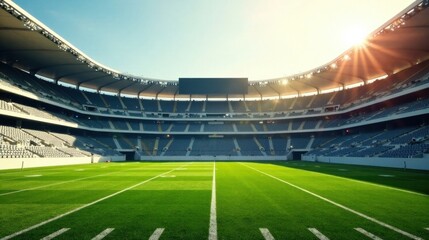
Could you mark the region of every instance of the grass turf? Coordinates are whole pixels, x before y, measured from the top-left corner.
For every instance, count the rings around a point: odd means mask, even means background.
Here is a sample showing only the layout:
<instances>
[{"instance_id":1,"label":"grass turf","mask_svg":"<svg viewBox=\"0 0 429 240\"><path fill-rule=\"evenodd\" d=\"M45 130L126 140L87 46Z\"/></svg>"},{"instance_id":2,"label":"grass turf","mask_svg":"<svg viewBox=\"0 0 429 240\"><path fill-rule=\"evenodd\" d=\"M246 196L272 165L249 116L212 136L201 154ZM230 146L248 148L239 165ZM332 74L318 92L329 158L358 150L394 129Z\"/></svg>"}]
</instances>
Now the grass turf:
<instances>
[{"instance_id":1,"label":"grass turf","mask_svg":"<svg viewBox=\"0 0 429 240\"><path fill-rule=\"evenodd\" d=\"M422 238L429 239L429 207L429 172L343 165L298 162L244 163L216 162L217 219L219 239L264 239L258 228L267 228L276 239L317 239L307 228L315 228L331 239L365 239L363 235L353 229L360 227L384 239L410 239L398 233L308 193L303 189L341 205ZM54 239L90 239L107 228L116 228L104 239L148 239L156 228L166 228L160 239L207 239L208 235L214 162L178 163L141 163L137 162L83 165L0 171L0 238L47 220L132 186L135 187L19 235L12 239L39 239L63 228L71 229Z\"/></svg>"}]
</instances>

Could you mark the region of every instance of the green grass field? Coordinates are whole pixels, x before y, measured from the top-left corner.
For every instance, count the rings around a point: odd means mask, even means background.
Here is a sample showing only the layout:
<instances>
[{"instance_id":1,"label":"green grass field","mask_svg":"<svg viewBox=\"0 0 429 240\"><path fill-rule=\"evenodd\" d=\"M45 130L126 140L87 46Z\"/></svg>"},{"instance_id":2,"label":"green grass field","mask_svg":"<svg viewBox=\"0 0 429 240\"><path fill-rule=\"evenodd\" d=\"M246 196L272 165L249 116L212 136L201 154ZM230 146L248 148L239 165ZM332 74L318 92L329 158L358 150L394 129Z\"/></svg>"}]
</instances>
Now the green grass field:
<instances>
[{"instance_id":1,"label":"green grass field","mask_svg":"<svg viewBox=\"0 0 429 240\"><path fill-rule=\"evenodd\" d=\"M429 173L420 171L299 162L272 162L268 163L232 162L195 162L191 163L171 162L157 162L145 163L134 162L130 163L107 163L0 171L0 239L52 239L56 235L55 239L230 239L393 239L429 239L429 205ZM317 229L320 233L318 237L308 229Z\"/></svg>"}]
</instances>

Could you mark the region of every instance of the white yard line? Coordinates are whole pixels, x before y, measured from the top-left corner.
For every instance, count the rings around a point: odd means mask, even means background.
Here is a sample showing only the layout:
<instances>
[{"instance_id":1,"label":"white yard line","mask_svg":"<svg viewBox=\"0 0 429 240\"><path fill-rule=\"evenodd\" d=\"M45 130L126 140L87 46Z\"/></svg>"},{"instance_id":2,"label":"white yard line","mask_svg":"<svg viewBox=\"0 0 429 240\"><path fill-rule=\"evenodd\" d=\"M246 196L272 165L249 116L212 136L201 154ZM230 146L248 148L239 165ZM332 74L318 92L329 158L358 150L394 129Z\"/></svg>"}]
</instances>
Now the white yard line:
<instances>
[{"instance_id":1,"label":"white yard line","mask_svg":"<svg viewBox=\"0 0 429 240\"><path fill-rule=\"evenodd\" d=\"M321 196L317 194L305 189L293 184L281 179L252 167L245 165L247 164L239 163L242 165L267 176L277 180L295 188L300 190L329 203L352 213L368 220L401 234L415 240L423 240L422 238L418 237L398 228L395 227L376 219L368 216L362 213L335 202L327 198Z\"/></svg>"},{"instance_id":2,"label":"white yard line","mask_svg":"<svg viewBox=\"0 0 429 240\"><path fill-rule=\"evenodd\" d=\"M323 240L329 240L329 238L324 235L315 228L308 228L308 230L314 234L318 239Z\"/></svg>"},{"instance_id":3,"label":"white yard line","mask_svg":"<svg viewBox=\"0 0 429 240\"><path fill-rule=\"evenodd\" d=\"M63 228L59 230L41 239L42 240L50 240L68 231L69 230L71 229L69 228Z\"/></svg>"},{"instance_id":4,"label":"white yard line","mask_svg":"<svg viewBox=\"0 0 429 240\"><path fill-rule=\"evenodd\" d=\"M212 190L211 206L210 211L210 217L209 234L208 239L211 240L217 240L217 222L216 203L216 162L214 162L213 167L213 171Z\"/></svg>"},{"instance_id":5,"label":"white yard line","mask_svg":"<svg viewBox=\"0 0 429 240\"><path fill-rule=\"evenodd\" d=\"M371 233L361 228L355 228L355 230L361 233L369 238L373 239L374 240L382 240L382 239Z\"/></svg>"},{"instance_id":6,"label":"white yard line","mask_svg":"<svg viewBox=\"0 0 429 240\"><path fill-rule=\"evenodd\" d=\"M267 228L261 228L259 229L265 240L275 240L275 239Z\"/></svg>"},{"instance_id":7,"label":"white yard line","mask_svg":"<svg viewBox=\"0 0 429 240\"><path fill-rule=\"evenodd\" d=\"M106 229L99 234L93 238L91 239L94 240L100 240L107 236L109 234L115 229L113 228L108 228Z\"/></svg>"},{"instance_id":8,"label":"white yard line","mask_svg":"<svg viewBox=\"0 0 429 240\"><path fill-rule=\"evenodd\" d=\"M168 174L176 170L178 168L176 168L169 171L165 172L136 184L116 192L107 196L101 198L92 202L79 207L72 210L68 212L64 213L52 218L34 225L32 226L4 237L0 239L1 240L7 240L17 236L34 229L44 225L76 212L105 200L113 197L124 192L132 189L162 176L166 174Z\"/></svg>"},{"instance_id":9,"label":"white yard line","mask_svg":"<svg viewBox=\"0 0 429 240\"><path fill-rule=\"evenodd\" d=\"M158 240L162 234L164 230L164 228L157 228L154 232L150 237L149 240Z\"/></svg>"}]
</instances>

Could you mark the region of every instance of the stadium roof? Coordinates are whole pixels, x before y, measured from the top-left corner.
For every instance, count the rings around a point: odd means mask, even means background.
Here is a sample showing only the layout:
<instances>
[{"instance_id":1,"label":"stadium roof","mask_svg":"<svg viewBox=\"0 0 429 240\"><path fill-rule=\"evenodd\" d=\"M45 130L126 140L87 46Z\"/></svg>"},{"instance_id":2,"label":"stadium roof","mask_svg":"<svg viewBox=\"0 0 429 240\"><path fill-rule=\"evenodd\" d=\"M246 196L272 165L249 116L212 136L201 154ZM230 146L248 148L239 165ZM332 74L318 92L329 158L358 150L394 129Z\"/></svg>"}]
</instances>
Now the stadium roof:
<instances>
[{"instance_id":1,"label":"stadium roof","mask_svg":"<svg viewBox=\"0 0 429 240\"><path fill-rule=\"evenodd\" d=\"M10 0L0 0L0 61L21 69L32 74L80 87L109 92L153 98L189 98L190 96L178 95L177 81L144 78L122 73L96 62ZM347 86L365 83L369 80L389 75L429 59L429 0L418 0L409 6L371 34L364 44L351 48L332 61L320 67L295 75L273 79L250 82L247 98L274 98L326 91L332 89L339 89ZM205 98L208 96L191 96L195 98ZM240 98L244 96L227 96L231 98ZM215 98L226 98L222 96L209 96Z\"/></svg>"}]
</instances>

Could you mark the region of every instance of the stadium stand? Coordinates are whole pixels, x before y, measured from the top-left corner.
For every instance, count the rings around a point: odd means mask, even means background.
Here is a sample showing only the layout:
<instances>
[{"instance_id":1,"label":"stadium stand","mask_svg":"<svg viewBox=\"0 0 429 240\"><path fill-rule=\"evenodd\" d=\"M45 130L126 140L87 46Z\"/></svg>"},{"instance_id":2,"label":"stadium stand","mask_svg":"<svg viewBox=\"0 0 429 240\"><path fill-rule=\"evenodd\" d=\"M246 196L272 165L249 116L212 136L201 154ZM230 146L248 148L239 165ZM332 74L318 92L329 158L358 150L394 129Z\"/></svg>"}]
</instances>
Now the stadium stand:
<instances>
[{"instance_id":1,"label":"stadium stand","mask_svg":"<svg viewBox=\"0 0 429 240\"><path fill-rule=\"evenodd\" d=\"M310 84L291 80L286 84L275 81L253 83L248 85L249 95L256 95L249 100L245 94L232 100L229 95L223 100L216 96L181 96L175 91L177 86L169 82L158 84L154 81L134 79L131 85L118 88L116 93L102 87L131 80L120 75L114 77L115 81L91 85L91 79L74 82L44 77L15 63L2 59L0 63L0 158L30 158L45 157L54 158L91 157L93 153L102 156L120 156L121 152L134 153L142 160L160 160L166 157L234 157L241 158L264 157L268 159L286 159L296 152L307 158L322 156L352 158L372 158L376 161L383 158L428 158L429 144L429 61L419 57L409 66L389 70L386 76L370 80L369 76L359 76L361 86L350 87L333 75L324 81L328 82L335 78L335 91L326 92ZM159 98L168 87L174 94L169 98ZM136 86L139 92L133 95L125 91L130 86ZM113 74L105 69L99 71L95 74ZM298 79L307 79L304 75Z\"/></svg>"}]
</instances>

